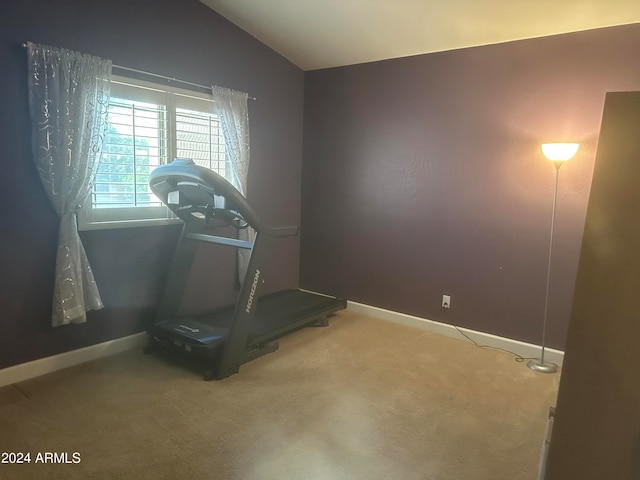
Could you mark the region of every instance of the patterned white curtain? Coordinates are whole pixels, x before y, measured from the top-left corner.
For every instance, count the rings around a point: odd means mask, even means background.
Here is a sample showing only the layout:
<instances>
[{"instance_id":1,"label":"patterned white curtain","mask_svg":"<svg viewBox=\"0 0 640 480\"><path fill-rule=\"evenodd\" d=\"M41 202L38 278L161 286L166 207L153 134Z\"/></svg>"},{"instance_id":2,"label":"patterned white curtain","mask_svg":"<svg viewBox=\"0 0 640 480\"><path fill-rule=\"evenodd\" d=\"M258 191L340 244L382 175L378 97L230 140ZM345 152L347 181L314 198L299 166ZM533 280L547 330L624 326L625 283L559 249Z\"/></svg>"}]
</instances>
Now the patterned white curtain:
<instances>
[{"instance_id":1,"label":"patterned white curtain","mask_svg":"<svg viewBox=\"0 0 640 480\"><path fill-rule=\"evenodd\" d=\"M248 94L218 86L212 86L213 105L214 113L219 116L225 141L227 158L232 172L232 183L246 198L247 194L247 179L250 161L249 123L248 106ZM245 249L238 249L238 273L239 281L242 282L245 276L250 255L249 251ZM254 233L250 227L240 231L239 238L243 240L253 239Z\"/></svg>"},{"instance_id":2,"label":"patterned white curtain","mask_svg":"<svg viewBox=\"0 0 640 480\"><path fill-rule=\"evenodd\" d=\"M29 96L32 127L32 144L35 163L42 183L55 210L60 217L52 316L52 326L86 322L86 311L103 308L103 305L77 227L77 211L90 193L97 172L106 126L111 74L111 61L68 50L28 42Z\"/></svg>"}]
</instances>

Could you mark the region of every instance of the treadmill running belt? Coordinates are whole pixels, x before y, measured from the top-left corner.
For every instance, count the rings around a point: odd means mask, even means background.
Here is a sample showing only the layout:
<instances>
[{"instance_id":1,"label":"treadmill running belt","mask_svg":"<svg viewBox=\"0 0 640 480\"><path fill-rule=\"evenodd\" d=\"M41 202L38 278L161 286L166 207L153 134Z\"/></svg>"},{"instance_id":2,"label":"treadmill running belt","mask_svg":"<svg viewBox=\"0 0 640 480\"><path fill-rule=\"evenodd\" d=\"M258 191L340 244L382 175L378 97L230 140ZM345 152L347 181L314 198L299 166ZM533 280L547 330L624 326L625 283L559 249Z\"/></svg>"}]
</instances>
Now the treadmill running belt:
<instances>
[{"instance_id":1,"label":"treadmill running belt","mask_svg":"<svg viewBox=\"0 0 640 480\"><path fill-rule=\"evenodd\" d=\"M280 335L277 330L281 328L291 329L292 323L297 323L301 326L311 323L317 319L325 317L345 307L345 301L331 297L324 296L293 289L274 293L260 298L251 331L251 337L261 337L270 332L276 332L275 335L269 335L261 340L268 338L274 338Z\"/></svg>"},{"instance_id":2,"label":"treadmill running belt","mask_svg":"<svg viewBox=\"0 0 640 480\"><path fill-rule=\"evenodd\" d=\"M338 310L345 308L345 300L315 294L294 289L277 292L260 297L257 306L256 313L249 336L251 343L263 342L267 340L274 339L291 330L293 325L299 327L305 326L319 319L324 318ZM233 306L229 306L212 313L197 317L188 317L158 324L156 327L168 332L174 332L203 343L209 343L223 341L230 327L233 316Z\"/></svg>"}]
</instances>

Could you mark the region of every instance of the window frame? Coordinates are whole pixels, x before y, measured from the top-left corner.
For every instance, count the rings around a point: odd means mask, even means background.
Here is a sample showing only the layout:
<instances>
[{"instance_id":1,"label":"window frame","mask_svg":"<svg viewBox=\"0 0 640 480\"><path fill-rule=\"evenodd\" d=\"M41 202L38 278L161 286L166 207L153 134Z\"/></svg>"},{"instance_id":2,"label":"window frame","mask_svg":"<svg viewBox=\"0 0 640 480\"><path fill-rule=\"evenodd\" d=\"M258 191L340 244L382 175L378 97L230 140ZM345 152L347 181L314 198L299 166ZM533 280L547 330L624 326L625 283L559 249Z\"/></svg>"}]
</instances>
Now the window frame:
<instances>
[{"instance_id":1,"label":"window frame","mask_svg":"<svg viewBox=\"0 0 640 480\"><path fill-rule=\"evenodd\" d=\"M117 75L112 75L111 95L118 98L162 105L166 107L166 157L159 165L172 161L177 156L176 109L184 109L210 113L213 102L211 94L202 93L180 88ZM176 224L183 222L174 215L166 205L144 207L140 206L105 208L93 208L92 201L94 193L93 189L78 212L78 227L79 231L151 226Z\"/></svg>"}]
</instances>

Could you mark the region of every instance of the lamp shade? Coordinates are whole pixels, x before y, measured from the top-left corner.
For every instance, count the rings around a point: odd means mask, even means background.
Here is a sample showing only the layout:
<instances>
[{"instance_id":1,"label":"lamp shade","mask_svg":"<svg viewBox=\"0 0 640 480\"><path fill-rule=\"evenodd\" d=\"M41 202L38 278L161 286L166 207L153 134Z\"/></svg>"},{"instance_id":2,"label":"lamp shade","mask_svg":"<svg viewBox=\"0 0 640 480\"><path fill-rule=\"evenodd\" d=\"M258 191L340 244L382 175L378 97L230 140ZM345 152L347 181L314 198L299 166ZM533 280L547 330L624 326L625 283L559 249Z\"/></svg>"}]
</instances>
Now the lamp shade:
<instances>
[{"instance_id":1,"label":"lamp shade","mask_svg":"<svg viewBox=\"0 0 640 480\"><path fill-rule=\"evenodd\" d=\"M542 151L545 157L552 161L566 161L572 158L576 153L579 147L579 143L546 143L541 145Z\"/></svg>"}]
</instances>

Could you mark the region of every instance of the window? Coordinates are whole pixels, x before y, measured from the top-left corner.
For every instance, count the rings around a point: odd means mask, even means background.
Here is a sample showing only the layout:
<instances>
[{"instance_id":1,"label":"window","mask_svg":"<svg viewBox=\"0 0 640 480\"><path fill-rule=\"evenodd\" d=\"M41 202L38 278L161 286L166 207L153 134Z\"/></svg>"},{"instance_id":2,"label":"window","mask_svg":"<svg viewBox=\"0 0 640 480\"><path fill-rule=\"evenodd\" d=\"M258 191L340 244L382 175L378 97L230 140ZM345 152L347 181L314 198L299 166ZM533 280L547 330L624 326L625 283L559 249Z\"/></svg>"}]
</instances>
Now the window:
<instances>
[{"instance_id":1,"label":"window","mask_svg":"<svg viewBox=\"0 0 640 480\"><path fill-rule=\"evenodd\" d=\"M210 168L226 178L231 179L231 171L227 163L224 139L218 116L211 113L211 98L207 95L114 76L111 88L111 95L108 112L108 129L103 146L103 154L92 192L79 214L80 229L111 228L175 222L170 211L151 191L148 184L149 175L156 166L166 163L176 157L192 158L195 163Z\"/></svg>"}]
</instances>

